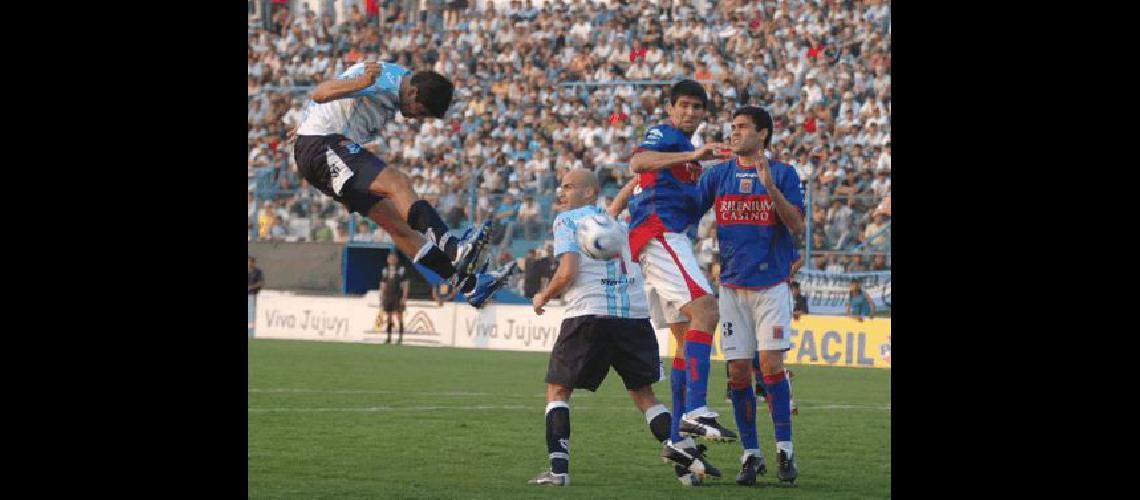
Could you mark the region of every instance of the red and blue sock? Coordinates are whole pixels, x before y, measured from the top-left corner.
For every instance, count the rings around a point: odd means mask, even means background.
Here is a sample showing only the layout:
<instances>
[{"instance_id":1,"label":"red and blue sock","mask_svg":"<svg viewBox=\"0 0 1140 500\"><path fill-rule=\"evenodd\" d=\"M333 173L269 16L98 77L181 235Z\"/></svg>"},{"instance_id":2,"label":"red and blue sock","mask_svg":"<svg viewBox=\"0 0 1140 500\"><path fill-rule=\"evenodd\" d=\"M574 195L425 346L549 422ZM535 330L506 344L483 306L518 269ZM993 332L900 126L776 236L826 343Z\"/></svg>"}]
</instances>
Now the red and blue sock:
<instances>
[{"instance_id":1,"label":"red and blue sock","mask_svg":"<svg viewBox=\"0 0 1140 500\"><path fill-rule=\"evenodd\" d=\"M674 357L670 380L671 386L672 406L670 435L670 439L674 442L678 442L684 439L679 433L679 425L684 412L685 404L686 375L685 368L685 358Z\"/></svg>"},{"instance_id":2,"label":"red and blue sock","mask_svg":"<svg viewBox=\"0 0 1140 500\"><path fill-rule=\"evenodd\" d=\"M696 409L707 406L707 381L709 377L712 336L708 333L697 330L691 329L687 332L684 347L686 367L688 371L688 377L686 387L685 411L690 412Z\"/></svg>"},{"instance_id":3,"label":"red and blue sock","mask_svg":"<svg viewBox=\"0 0 1140 500\"><path fill-rule=\"evenodd\" d=\"M759 449L756 425L756 398L750 383L736 385L730 379L731 398L735 420L742 445L745 450L755 450Z\"/></svg>"},{"instance_id":4,"label":"red and blue sock","mask_svg":"<svg viewBox=\"0 0 1140 500\"><path fill-rule=\"evenodd\" d=\"M764 380L768 393L768 400L775 432L775 438L777 442L790 442L792 438L791 407L791 395L790 384L787 379L785 370L773 375L764 375Z\"/></svg>"}]
</instances>

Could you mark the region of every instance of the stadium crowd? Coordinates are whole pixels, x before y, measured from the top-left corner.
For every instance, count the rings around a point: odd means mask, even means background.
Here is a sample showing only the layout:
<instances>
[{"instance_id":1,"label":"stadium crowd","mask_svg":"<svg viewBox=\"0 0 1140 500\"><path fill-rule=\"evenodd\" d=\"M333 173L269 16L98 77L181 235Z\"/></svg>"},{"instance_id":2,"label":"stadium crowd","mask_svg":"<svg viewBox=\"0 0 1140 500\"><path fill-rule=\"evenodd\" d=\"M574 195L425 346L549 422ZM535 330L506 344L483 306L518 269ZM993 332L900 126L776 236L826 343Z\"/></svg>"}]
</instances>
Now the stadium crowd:
<instances>
[{"instance_id":1,"label":"stadium crowd","mask_svg":"<svg viewBox=\"0 0 1140 500\"><path fill-rule=\"evenodd\" d=\"M813 267L833 271L889 269L889 224L891 217L891 8L886 1L602 0L489 2L485 0L346 1L347 18L337 20L325 1L316 13L304 2L275 2L264 19L250 15L248 37L248 238L296 241L384 241L388 236L363 219L350 236L347 211L297 177L287 138L302 116L308 88L363 60L396 62L412 69L434 69L456 83L455 102L447 118L410 124L399 118L374 143L363 145L413 177L417 192L436 206L452 228L492 217L500 230L515 221L515 238L544 238L557 211L555 190L563 173L578 166L595 170L610 196L632 176L625 163L649 126L666 119L664 90L675 79L692 78L705 83L710 97L709 118L694 137L697 142L718 141L727 136L734 107L752 104L767 108L775 120L771 157L793 164L811 191ZM711 271L716 259L710 215L698 227L697 256ZM639 81L629 85L571 85L615 81Z\"/></svg>"}]
</instances>

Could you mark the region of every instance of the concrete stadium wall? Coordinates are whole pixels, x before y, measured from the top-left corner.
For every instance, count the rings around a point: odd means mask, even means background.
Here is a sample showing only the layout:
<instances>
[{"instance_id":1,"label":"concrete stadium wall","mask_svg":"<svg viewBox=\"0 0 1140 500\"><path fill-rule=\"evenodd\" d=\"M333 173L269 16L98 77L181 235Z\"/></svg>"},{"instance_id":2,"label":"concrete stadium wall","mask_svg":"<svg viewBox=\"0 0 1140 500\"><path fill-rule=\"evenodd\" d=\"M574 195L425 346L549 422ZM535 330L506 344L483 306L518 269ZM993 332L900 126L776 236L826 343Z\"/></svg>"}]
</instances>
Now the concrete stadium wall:
<instances>
[{"instance_id":1,"label":"concrete stadium wall","mask_svg":"<svg viewBox=\"0 0 1140 500\"><path fill-rule=\"evenodd\" d=\"M344 243L327 243L249 242L248 247L249 254L256 258L258 267L263 271L265 278L265 289L294 291L314 293L340 293L342 289L342 266Z\"/></svg>"}]
</instances>

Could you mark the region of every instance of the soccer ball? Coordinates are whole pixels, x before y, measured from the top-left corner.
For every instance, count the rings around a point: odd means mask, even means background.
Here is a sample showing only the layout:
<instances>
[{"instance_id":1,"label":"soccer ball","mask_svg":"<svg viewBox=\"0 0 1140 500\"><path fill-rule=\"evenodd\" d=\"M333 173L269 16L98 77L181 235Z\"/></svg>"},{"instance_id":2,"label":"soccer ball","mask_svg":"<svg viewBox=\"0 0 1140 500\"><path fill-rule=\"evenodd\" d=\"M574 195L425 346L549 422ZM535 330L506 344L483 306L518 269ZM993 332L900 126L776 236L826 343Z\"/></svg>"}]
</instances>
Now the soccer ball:
<instances>
[{"instance_id":1,"label":"soccer ball","mask_svg":"<svg viewBox=\"0 0 1140 500\"><path fill-rule=\"evenodd\" d=\"M628 244L627 234L623 226L607 215L601 214L597 214L580 219L577 226L576 237L580 252L593 259L600 260L609 260L621 256L623 246Z\"/></svg>"}]
</instances>

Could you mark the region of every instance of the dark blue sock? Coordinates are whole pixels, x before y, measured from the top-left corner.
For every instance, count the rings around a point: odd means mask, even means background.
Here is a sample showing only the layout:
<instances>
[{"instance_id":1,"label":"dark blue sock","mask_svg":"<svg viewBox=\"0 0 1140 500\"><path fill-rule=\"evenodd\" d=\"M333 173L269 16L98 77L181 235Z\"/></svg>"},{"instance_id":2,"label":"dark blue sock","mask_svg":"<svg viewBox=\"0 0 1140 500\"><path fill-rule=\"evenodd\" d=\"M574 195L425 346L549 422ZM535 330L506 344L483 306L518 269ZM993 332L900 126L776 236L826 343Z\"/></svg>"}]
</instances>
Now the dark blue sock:
<instances>
[{"instance_id":1,"label":"dark blue sock","mask_svg":"<svg viewBox=\"0 0 1140 500\"><path fill-rule=\"evenodd\" d=\"M672 406L670 435L670 439L674 442L682 441L683 437L679 433L680 420L684 412L685 402L686 376L684 359L675 357L673 360L673 366L670 379L671 385Z\"/></svg>"},{"instance_id":2,"label":"dark blue sock","mask_svg":"<svg viewBox=\"0 0 1140 500\"><path fill-rule=\"evenodd\" d=\"M786 377L786 372L781 372L774 375L765 375L764 379L769 395L768 399L774 428L776 441L792 441L791 402L790 384Z\"/></svg>"},{"instance_id":3,"label":"dark blue sock","mask_svg":"<svg viewBox=\"0 0 1140 500\"><path fill-rule=\"evenodd\" d=\"M712 336L708 333L690 329L686 334L685 347L686 367L688 374L686 389L685 411L688 412L701 407L707 406L707 383L709 374Z\"/></svg>"},{"instance_id":4,"label":"dark blue sock","mask_svg":"<svg viewBox=\"0 0 1140 500\"><path fill-rule=\"evenodd\" d=\"M552 472L560 474L568 473L570 426L568 402L562 401L551 401L546 408L546 437Z\"/></svg>"},{"instance_id":5,"label":"dark blue sock","mask_svg":"<svg viewBox=\"0 0 1140 500\"><path fill-rule=\"evenodd\" d=\"M735 420L738 429L741 442L745 450L754 450L759 449L756 425L756 399L751 384L747 383L737 386L730 381L731 389L731 398Z\"/></svg>"}]
</instances>

